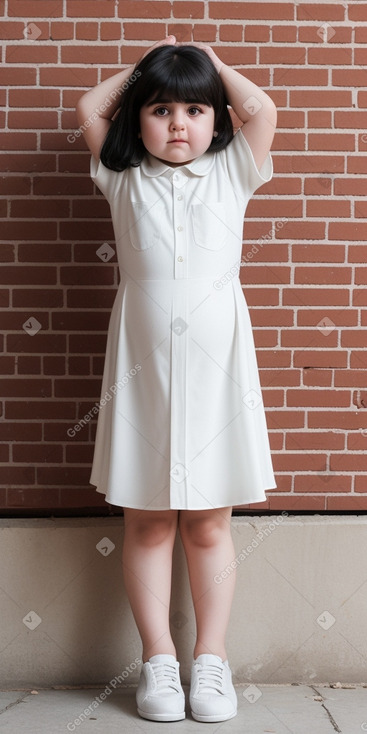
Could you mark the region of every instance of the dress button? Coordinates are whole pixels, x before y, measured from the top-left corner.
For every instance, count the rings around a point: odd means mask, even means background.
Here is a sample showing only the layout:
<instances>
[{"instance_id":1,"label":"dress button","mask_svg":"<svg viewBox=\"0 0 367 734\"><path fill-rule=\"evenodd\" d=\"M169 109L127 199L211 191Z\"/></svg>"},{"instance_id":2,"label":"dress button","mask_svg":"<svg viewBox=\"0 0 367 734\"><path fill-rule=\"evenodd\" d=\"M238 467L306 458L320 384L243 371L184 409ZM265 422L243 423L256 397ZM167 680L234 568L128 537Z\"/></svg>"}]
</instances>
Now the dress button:
<instances>
[{"instance_id":1,"label":"dress button","mask_svg":"<svg viewBox=\"0 0 367 734\"><path fill-rule=\"evenodd\" d=\"M177 200L181 201L183 198L182 194L181 196L180 194L177 198Z\"/></svg>"},{"instance_id":2,"label":"dress button","mask_svg":"<svg viewBox=\"0 0 367 734\"><path fill-rule=\"evenodd\" d=\"M183 262L183 258L184 257L180 256L176 259L180 262Z\"/></svg>"},{"instance_id":3,"label":"dress button","mask_svg":"<svg viewBox=\"0 0 367 734\"><path fill-rule=\"evenodd\" d=\"M183 229L183 228L180 224L177 228L177 230L181 232Z\"/></svg>"}]
</instances>

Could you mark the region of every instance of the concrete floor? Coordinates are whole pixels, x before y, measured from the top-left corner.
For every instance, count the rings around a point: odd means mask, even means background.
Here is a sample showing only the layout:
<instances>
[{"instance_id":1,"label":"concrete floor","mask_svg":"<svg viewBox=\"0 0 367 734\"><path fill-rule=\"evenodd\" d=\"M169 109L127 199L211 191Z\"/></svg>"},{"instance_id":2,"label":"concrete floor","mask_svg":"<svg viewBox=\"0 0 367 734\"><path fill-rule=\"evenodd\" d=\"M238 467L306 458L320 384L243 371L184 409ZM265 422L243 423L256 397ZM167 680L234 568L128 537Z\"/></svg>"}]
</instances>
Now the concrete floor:
<instances>
[{"instance_id":1,"label":"concrete floor","mask_svg":"<svg viewBox=\"0 0 367 734\"><path fill-rule=\"evenodd\" d=\"M71 731L98 734L138 734L145 732L177 731L181 734L211 732L218 734L320 734L360 734L367 731L367 686L354 684L349 687L332 689L329 685L264 685L236 686L238 701L238 715L227 723L201 724L192 719L188 705L188 687L184 686L187 703L185 720L167 725L144 720L137 715L135 704L135 686L108 691L102 688L52 689L0 691L0 732L7 734L66 734ZM96 700L104 693L104 700Z\"/></svg>"}]
</instances>

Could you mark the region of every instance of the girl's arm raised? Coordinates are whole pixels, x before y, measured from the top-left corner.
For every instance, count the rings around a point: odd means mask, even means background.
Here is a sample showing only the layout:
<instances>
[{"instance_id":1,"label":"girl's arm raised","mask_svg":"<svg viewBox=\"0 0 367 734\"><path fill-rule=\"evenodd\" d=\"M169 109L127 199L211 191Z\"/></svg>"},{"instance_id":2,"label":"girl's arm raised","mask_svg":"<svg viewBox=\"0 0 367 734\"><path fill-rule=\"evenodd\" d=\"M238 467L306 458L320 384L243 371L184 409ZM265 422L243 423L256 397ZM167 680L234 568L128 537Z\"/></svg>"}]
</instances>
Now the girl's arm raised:
<instances>
[{"instance_id":1,"label":"girl's arm raised","mask_svg":"<svg viewBox=\"0 0 367 734\"><path fill-rule=\"evenodd\" d=\"M134 70L135 66L131 66L123 71L116 74L97 85L83 95L78 101L76 107L76 112L78 123L88 146L95 159L99 160L100 152L115 113L119 106L124 87Z\"/></svg>"},{"instance_id":2,"label":"girl's arm raised","mask_svg":"<svg viewBox=\"0 0 367 734\"><path fill-rule=\"evenodd\" d=\"M268 95L256 85L235 70L223 64L218 70L229 102L235 113L243 123L241 130L252 151L256 165L260 169L266 158L271 147L275 131L277 119L277 113L276 106Z\"/></svg>"}]
</instances>

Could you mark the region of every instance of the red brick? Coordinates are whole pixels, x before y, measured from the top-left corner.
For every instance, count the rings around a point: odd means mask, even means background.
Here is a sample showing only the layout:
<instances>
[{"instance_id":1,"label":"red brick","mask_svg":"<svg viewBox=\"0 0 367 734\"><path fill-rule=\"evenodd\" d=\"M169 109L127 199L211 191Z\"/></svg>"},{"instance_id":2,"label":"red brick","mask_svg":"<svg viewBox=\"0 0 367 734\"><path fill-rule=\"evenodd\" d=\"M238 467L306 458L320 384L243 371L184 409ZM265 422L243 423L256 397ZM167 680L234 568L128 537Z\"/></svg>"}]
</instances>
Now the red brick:
<instances>
[{"instance_id":1,"label":"red brick","mask_svg":"<svg viewBox=\"0 0 367 734\"><path fill-rule=\"evenodd\" d=\"M301 21L320 20L327 20L329 23L333 20L341 21L344 20L344 7L338 3L331 4L329 3L306 3L306 2L296 6L297 15L297 20Z\"/></svg>"},{"instance_id":2,"label":"red brick","mask_svg":"<svg viewBox=\"0 0 367 734\"><path fill-rule=\"evenodd\" d=\"M61 59L63 64L77 63L90 64L118 64L118 49L114 46L95 46L81 45L79 46L64 46L61 50ZM81 74L85 71L80 70Z\"/></svg>"},{"instance_id":3,"label":"red brick","mask_svg":"<svg viewBox=\"0 0 367 734\"><path fill-rule=\"evenodd\" d=\"M308 123L311 128L324 128L331 129L332 123L331 112L327 110L310 110L308 113ZM322 70L317 70L319 75L322 77Z\"/></svg>"},{"instance_id":4,"label":"red brick","mask_svg":"<svg viewBox=\"0 0 367 734\"><path fill-rule=\"evenodd\" d=\"M57 508L59 505L59 490L50 488L44 489L33 487L20 489L14 488L9 488L7 494L7 508L14 508L29 509L31 510L37 508Z\"/></svg>"},{"instance_id":5,"label":"red brick","mask_svg":"<svg viewBox=\"0 0 367 734\"><path fill-rule=\"evenodd\" d=\"M321 387L331 386L333 374L332 370L320 369L315 369L311 368L303 371L303 381L304 385L317 386Z\"/></svg>"},{"instance_id":6,"label":"red brick","mask_svg":"<svg viewBox=\"0 0 367 734\"><path fill-rule=\"evenodd\" d=\"M279 26L273 25L272 28L272 39L274 43L291 43L297 41L297 27L290 25L283 25ZM246 38L247 40L247 33Z\"/></svg>"},{"instance_id":7,"label":"red brick","mask_svg":"<svg viewBox=\"0 0 367 734\"><path fill-rule=\"evenodd\" d=\"M361 369L348 369L347 371L337 372L335 374L335 387L341 387L346 386L355 387L359 386L364 388L367 383L366 380L367 374L363 370L363 364Z\"/></svg>"},{"instance_id":8,"label":"red brick","mask_svg":"<svg viewBox=\"0 0 367 734\"><path fill-rule=\"evenodd\" d=\"M10 375L15 373L15 357L8 357L4 356L6 357L0 357L0 373L3 375Z\"/></svg>"},{"instance_id":9,"label":"red brick","mask_svg":"<svg viewBox=\"0 0 367 734\"><path fill-rule=\"evenodd\" d=\"M366 224L357 222L356 223L352 222L330 222L329 227L329 239L340 240L350 240L348 241L359 240L364 241L366 234Z\"/></svg>"},{"instance_id":10,"label":"red brick","mask_svg":"<svg viewBox=\"0 0 367 734\"><path fill-rule=\"evenodd\" d=\"M17 360L18 375L24 374L27 375L31 374L38 375L41 373L41 357L37 356L26 356L18 355Z\"/></svg>"},{"instance_id":11,"label":"red brick","mask_svg":"<svg viewBox=\"0 0 367 734\"><path fill-rule=\"evenodd\" d=\"M176 18L195 19L204 17L204 4L201 0L188 2L184 0L174 0L173 5L173 17Z\"/></svg>"},{"instance_id":12,"label":"red brick","mask_svg":"<svg viewBox=\"0 0 367 734\"><path fill-rule=\"evenodd\" d=\"M367 123L367 112L352 110L348 113L339 110L335 112L335 127L348 128L359 128L365 130Z\"/></svg>"},{"instance_id":13,"label":"red brick","mask_svg":"<svg viewBox=\"0 0 367 734\"><path fill-rule=\"evenodd\" d=\"M290 90L290 102L291 106L305 108L305 107L318 108L328 107L326 108L348 107L348 108L352 106L351 92L347 90L340 91L326 90L306 91L308 90ZM345 71L344 73L344 87L345 85Z\"/></svg>"},{"instance_id":14,"label":"red brick","mask_svg":"<svg viewBox=\"0 0 367 734\"><path fill-rule=\"evenodd\" d=\"M306 49L299 46L295 47L289 46L280 46L278 47L274 46L260 48L260 63L263 64L286 64L284 65L304 64L306 60Z\"/></svg>"},{"instance_id":15,"label":"red brick","mask_svg":"<svg viewBox=\"0 0 367 734\"><path fill-rule=\"evenodd\" d=\"M71 261L71 244L40 243L38 244L23 243L18 246L18 259L20 262L41 263L42 265L46 262L55 262L57 263ZM52 199L47 202L53 204ZM56 216L56 213L52 214L49 216ZM13 209L11 214L14 214ZM50 210L52 212L52 205Z\"/></svg>"},{"instance_id":16,"label":"red brick","mask_svg":"<svg viewBox=\"0 0 367 734\"><path fill-rule=\"evenodd\" d=\"M306 208L306 217L321 217L336 218L341 217L346 218L350 217L351 211L351 202L343 200L328 200L319 198L318 200L313 200L307 201Z\"/></svg>"},{"instance_id":17,"label":"red brick","mask_svg":"<svg viewBox=\"0 0 367 734\"><path fill-rule=\"evenodd\" d=\"M248 25L244 24L244 38L245 42L269 42L270 38L270 28L264 25Z\"/></svg>"},{"instance_id":18,"label":"red brick","mask_svg":"<svg viewBox=\"0 0 367 734\"><path fill-rule=\"evenodd\" d=\"M343 263L345 260L345 247L341 245L330 245L324 244L321 246L308 244L310 245L295 244L292 248L292 261L294 262L339 262Z\"/></svg>"},{"instance_id":19,"label":"red brick","mask_svg":"<svg viewBox=\"0 0 367 734\"><path fill-rule=\"evenodd\" d=\"M366 87L366 73L365 69L349 69L346 73L344 69L333 69L332 74L332 83L333 87L344 87L348 85L352 87Z\"/></svg>"},{"instance_id":20,"label":"red brick","mask_svg":"<svg viewBox=\"0 0 367 734\"><path fill-rule=\"evenodd\" d=\"M283 86L287 87L296 86L327 86L328 72L324 69L314 69L310 68L306 69L302 68L291 69L275 68L274 71L274 86Z\"/></svg>"},{"instance_id":21,"label":"red brick","mask_svg":"<svg viewBox=\"0 0 367 734\"><path fill-rule=\"evenodd\" d=\"M57 124L58 124L56 111L31 111L9 111L8 116L8 125L10 129L25 129L29 126L33 128L57 128Z\"/></svg>"},{"instance_id":22,"label":"red brick","mask_svg":"<svg viewBox=\"0 0 367 734\"><path fill-rule=\"evenodd\" d=\"M339 66L347 66L353 64L353 58L352 49L343 47L339 48L326 48L324 46L321 48L309 48L308 63L315 65ZM344 76L347 72L349 77L350 73L343 70Z\"/></svg>"},{"instance_id":23,"label":"red brick","mask_svg":"<svg viewBox=\"0 0 367 734\"><path fill-rule=\"evenodd\" d=\"M297 284L317 284L315 283L335 285L336 284L346 284L351 283L352 273L352 269L344 267L319 267L315 266L311 267L298 266L295 268L294 283Z\"/></svg>"},{"instance_id":24,"label":"red brick","mask_svg":"<svg viewBox=\"0 0 367 734\"><path fill-rule=\"evenodd\" d=\"M71 463L86 464L91 465L93 458L93 445L82 445L78 444L73 444L66 446L66 462Z\"/></svg>"},{"instance_id":25,"label":"red brick","mask_svg":"<svg viewBox=\"0 0 367 734\"><path fill-rule=\"evenodd\" d=\"M120 40L122 35L121 22L100 22L100 37L102 41L116 40Z\"/></svg>"},{"instance_id":26,"label":"red brick","mask_svg":"<svg viewBox=\"0 0 367 734\"><path fill-rule=\"evenodd\" d=\"M10 86L12 85L17 86L32 85L36 85L37 81L37 68L24 68L7 66L7 68L0 69L0 84L6 86Z\"/></svg>"},{"instance_id":27,"label":"red brick","mask_svg":"<svg viewBox=\"0 0 367 734\"><path fill-rule=\"evenodd\" d=\"M165 37L165 25L160 23L154 23L124 22L124 36L125 40L154 40L152 41L160 40Z\"/></svg>"},{"instance_id":28,"label":"red brick","mask_svg":"<svg viewBox=\"0 0 367 734\"><path fill-rule=\"evenodd\" d=\"M238 42L242 41L243 36L243 32L244 26L237 24L220 24L219 31L220 36L220 40L226 42ZM212 25L208 27L213 27Z\"/></svg>"},{"instance_id":29,"label":"red brick","mask_svg":"<svg viewBox=\"0 0 367 734\"><path fill-rule=\"evenodd\" d=\"M347 492L351 490L351 477L346 475L339 475L335 476L328 472L323 473L321 465L319 474L309 474L296 476L294 482L294 491L307 493L316 492L322 493ZM316 455L314 455L314 460L316 465Z\"/></svg>"},{"instance_id":30,"label":"red brick","mask_svg":"<svg viewBox=\"0 0 367 734\"><path fill-rule=\"evenodd\" d=\"M312 408L316 405L322 407L330 406L331 408L338 407L349 407L350 403L350 392L345 390L333 391L328 392L321 388L316 390L313 390L308 387L302 390L293 390L287 389L286 398L286 405L289 407L307 406Z\"/></svg>"},{"instance_id":31,"label":"red brick","mask_svg":"<svg viewBox=\"0 0 367 734\"><path fill-rule=\"evenodd\" d=\"M28 441L37 442L42 439L42 425L32 422L25 423L18 421L13 422L9 421L0 421L0 440L5 441L5 440L12 441Z\"/></svg>"},{"instance_id":32,"label":"red brick","mask_svg":"<svg viewBox=\"0 0 367 734\"><path fill-rule=\"evenodd\" d=\"M351 356L350 363L350 367L353 369L364 369L364 371L367 367L367 356L366 351L359 351L355 350L352 354Z\"/></svg>"},{"instance_id":33,"label":"red brick","mask_svg":"<svg viewBox=\"0 0 367 734\"><path fill-rule=\"evenodd\" d=\"M50 419L54 420L58 419L67 418L73 421L75 418L75 401L68 402L59 400L51 401L44 400L40 401L33 400L31 401L22 401L18 400L12 402L8 401L6 405L6 418L17 420L32 419L32 420L45 419Z\"/></svg>"},{"instance_id":34,"label":"red brick","mask_svg":"<svg viewBox=\"0 0 367 734\"><path fill-rule=\"evenodd\" d=\"M13 445L13 458L14 462L35 464L40 462L50 464L54 463L59 464L63 462L63 448L54 444L49 444L45 443L36 446L33 444L23 444L19 443Z\"/></svg>"},{"instance_id":35,"label":"red brick","mask_svg":"<svg viewBox=\"0 0 367 734\"><path fill-rule=\"evenodd\" d=\"M36 44L32 46L23 46L21 45L8 47L6 51L6 64L27 63L35 63L39 64L44 63L57 63L57 47L53 48Z\"/></svg>"},{"instance_id":36,"label":"red brick","mask_svg":"<svg viewBox=\"0 0 367 734\"><path fill-rule=\"evenodd\" d=\"M41 171L44 173L50 171L55 171L56 165L55 156L36 153L38 154L20 154L18 155L13 153L8 155L6 154L1 155L1 160L2 170L7 172L16 171L25 172Z\"/></svg>"},{"instance_id":37,"label":"red brick","mask_svg":"<svg viewBox=\"0 0 367 734\"><path fill-rule=\"evenodd\" d=\"M22 466L18 467L14 466L3 466L1 469L1 484L4 486L15 484L21 485L34 484L35 480L35 468L32 466Z\"/></svg>"},{"instance_id":38,"label":"red brick","mask_svg":"<svg viewBox=\"0 0 367 734\"><path fill-rule=\"evenodd\" d=\"M31 14L32 18L42 17L46 18L55 17L62 17L63 13L63 0L32 0L31 7ZM16 17L15 16L28 18L30 11L30 4L29 0L9 0L8 5L8 16L11 17Z\"/></svg>"},{"instance_id":39,"label":"red brick","mask_svg":"<svg viewBox=\"0 0 367 734\"><path fill-rule=\"evenodd\" d=\"M66 9L66 13L68 17L93 17L97 18L112 17L114 16L114 3L109 0L93 0L93 2L87 2L84 0L67 0Z\"/></svg>"},{"instance_id":40,"label":"red brick","mask_svg":"<svg viewBox=\"0 0 367 734\"><path fill-rule=\"evenodd\" d=\"M351 2L348 6L348 14L349 20L354 21L367 21L367 3L361 2L354 2L356 3Z\"/></svg>"},{"instance_id":41,"label":"red brick","mask_svg":"<svg viewBox=\"0 0 367 734\"><path fill-rule=\"evenodd\" d=\"M346 496L338 497L328 496L326 499L326 509L328 512L341 511L345 511L357 513L367 511L367 497ZM361 492L366 492L366 478L357 476L355 479L359 484Z\"/></svg>"},{"instance_id":42,"label":"red brick","mask_svg":"<svg viewBox=\"0 0 367 734\"><path fill-rule=\"evenodd\" d=\"M61 312L52 313L52 331L67 331L68 333L72 331L82 331L86 330L91 331L100 331L107 330L109 319L109 313L105 312L96 312L92 314L89 312L74 311L68 312L65 311Z\"/></svg>"},{"instance_id":43,"label":"red brick","mask_svg":"<svg viewBox=\"0 0 367 734\"><path fill-rule=\"evenodd\" d=\"M15 288L13 290L13 307L45 308L60 307L63 305L63 295L61 290L56 288L52 289L44 288L39 290L36 286L31 289Z\"/></svg>"},{"instance_id":44,"label":"red brick","mask_svg":"<svg viewBox=\"0 0 367 734\"><path fill-rule=\"evenodd\" d=\"M65 353L66 347L66 340L64 335L44 334L41 328L36 335L31 336L22 331L22 333L16 334L9 334L7 338L9 353L14 353L22 352L30 354L42 352L51 353L58 352Z\"/></svg>"},{"instance_id":45,"label":"red brick","mask_svg":"<svg viewBox=\"0 0 367 734\"><path fill-rule=\"evenodd\" d=\"M37 107L42 108L46 107L54 108L59 106L60 102L60 93L58 90L45 88L41 89L29 89L26 88L22 89L9 89L9 106L13 108L16 107L27 108L25 107L33 108Z\"/></svg>"},{"instance_id":46,"label":"red brick","mask_svg":"<svg viewBox=\"0 0 367 734\"><path fill-rule=\"evenodd\" d=\"M209 13L210 17L223 19L232 18L258 20L264 21L264 17L269 21L274 19L277 20L294 20L294 11L291 3L268 3L264 2L260 3L254 2L220 2L209 0Z\"/></svg>"},{"instance_id":47,"label":"red brick","mask_svg":"<svg viewBox=\"0 0 367 734\"><path fill-rule=\"evenodd\" d=\"M192 24L186 24L182 23L178 24L172 24L168 23L168 34L176 37L177 42L183 43L187 41L189 43L192 39Z\"/></svg>"},{"instance_id":48,"label":"red brick","mask_svg":"<svg viewBox=\"0 0 367 734\"><path fill-rule=\"evenodd\" d=\"M348 356L347 351L321 351L323 350L315 351L307 350L296 350L294 357L294 365L306 368L310 366L314 367L331 368L347 368Z\"/></svg>"},{"instance_id":49,"label":"red brick","mask_svg":"<svg viewBox=\"0 0 367 734\"><path fill-rule=\"evenodd\" d=\"M74 35L74 23L61 21L62 22L51 22L50 35L54 41L59 40L69 40L73 39Z\"/></svg>"},{"instance_id":50,"label":"red brick","mask_svg":"<svg viewBox=\"0 0 367 734\"><path fill-rule=\"evenodd\" d=\"M24 22L18 22L4 21L6 22L0 21L0 38L3 40L17 40L21 39L24 40L23 32L24 30Z\"/></svg>"},{"instance_id":51,"label":"red brick","mask_svg":"<svg viewBox=\"0 0 367 734\"><path fill-rule=\"evenodd\" d=\"M193 30L193 40L208 43L214 42L216 39L216 26L209 24L195 24Z\"/></svg>"},{"instance_id":52,"label":"red brick","mask_svg":"<svg viewBox=\"0 0 367 734\"><path fill-rule=\"evenodd\" d=\"M98 36L99 28L98 23L86 22L76 23L75 30L75 38L83 40L97 40Z\"/></svg>"},{"instance_id":53,"label":"red brick","mask_svg":"<svg viewBox=\"0 0 367 734\"><path fill-rule=\"evenodd\" d=\"M102 508L98 513L100 516L102 509L107 515L108 508L103 497L98 493L92 487L88 488L78 487L77 491L68 488L60 487L60 506L67 508ZM121 514L121 508L116 508L116 514Z\"/></svg>"},{"instance_id":54,"label":"red brick","mask_svg":"<svg viewBox=\"0 0 367 734\"><path fill-rule=\"evenodd\" d=\"M126 18L132 17L135 18L150 18L154 19L159 18L169 18L171 11L171 2L168 0L139 0L139 3L134 0L120 0L118 7L118 13L119 17Z\"/></svg>"},{"instance_id":55,"label":"red brick","mask_svg":"<svg viewBox=\"0 0 367 734\"><path fill-rule=\"evenodd\" d=\"M55 87L59 88L65 86L81 88L82 91L86 91L85 87L89 88L95 86L98 82L98 70L95 68L87 69L89 68L71 67L41 67L39 70L40 86ZM82 59L80 63L84 63Z\"/></svg>"}]
</instances>

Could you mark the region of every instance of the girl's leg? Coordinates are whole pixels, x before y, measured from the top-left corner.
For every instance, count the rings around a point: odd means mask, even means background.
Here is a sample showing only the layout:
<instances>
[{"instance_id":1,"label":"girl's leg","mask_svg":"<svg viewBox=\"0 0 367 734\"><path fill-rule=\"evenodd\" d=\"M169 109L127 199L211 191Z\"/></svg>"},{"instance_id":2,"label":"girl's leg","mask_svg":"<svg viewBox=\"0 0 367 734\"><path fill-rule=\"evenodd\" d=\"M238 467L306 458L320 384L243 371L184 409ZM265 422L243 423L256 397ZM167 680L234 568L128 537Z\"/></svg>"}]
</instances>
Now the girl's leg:
<instances>
[{"instance_id":1,"label":"girl's leg","mask_svg":"<svg viewBox=\"0 0 367 734\"><path fill-rule=\"evenodd\" d=\"M187 560L191 590L196 618L197 638L194 650L194 658L203 653L218 655L223 660L227 659L225 640L235 586L236 569L221 583L216 583L215 578L233 561L235 554L231 533L231 507L227 507L205 511L180 511L179 528Z\"/></svg>"},{"instance_id":2,"label":"girl's leg","mask_svg":"<svg viewBox=\"0 0 367 734\"><path fill-rule=\"evenodd\" d=\"M143 664L156 654L171 654L176 656L176 650L171 636L169 624L169 614L171 590L172 555L177 527L178 511L174 510L160 511L145 511L124 507L125 532L123 550L123 573L125 586L131 607L143 644Z\"/></svg>"}]
</instances>

